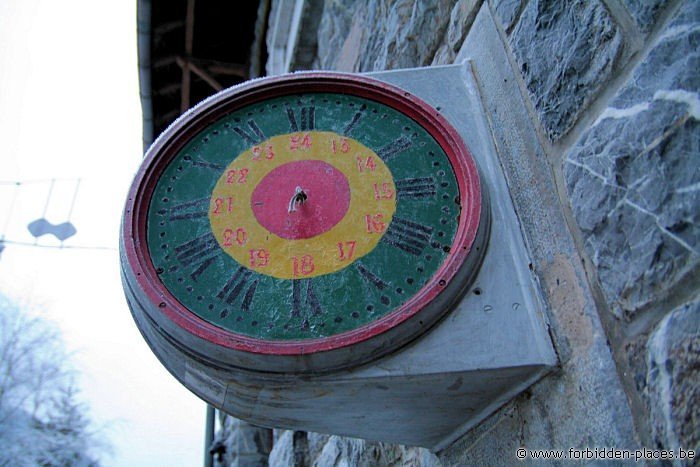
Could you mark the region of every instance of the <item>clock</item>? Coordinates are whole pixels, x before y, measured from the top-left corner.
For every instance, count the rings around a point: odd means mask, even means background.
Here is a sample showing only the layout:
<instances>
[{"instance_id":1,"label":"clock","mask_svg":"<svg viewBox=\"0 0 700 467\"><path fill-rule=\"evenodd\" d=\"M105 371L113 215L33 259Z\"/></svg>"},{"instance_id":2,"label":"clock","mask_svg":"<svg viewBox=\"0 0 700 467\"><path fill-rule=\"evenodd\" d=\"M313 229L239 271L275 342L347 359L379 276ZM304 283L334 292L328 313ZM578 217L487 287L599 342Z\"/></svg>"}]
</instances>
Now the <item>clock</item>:
<instances>
[{"instance_id":1,"label":"clock","mask_svg":"<svg viewBox=\"0 0 700 467\"><path fill-rule=\"evenodd\" d=\"M439 111L407 92L374 79L353 75L314 72L257 80L219 93L182 116L153 144L135 178L125 208L121 236L122 275L127 298L140 327L147 324L172 345L192 357L217 367L276 373L324 372L359 365L394 351L419 336L446 314L475 276L486 248L489 226L488 205L476 165L464 143Z\"/></svg>"}]
</instances>

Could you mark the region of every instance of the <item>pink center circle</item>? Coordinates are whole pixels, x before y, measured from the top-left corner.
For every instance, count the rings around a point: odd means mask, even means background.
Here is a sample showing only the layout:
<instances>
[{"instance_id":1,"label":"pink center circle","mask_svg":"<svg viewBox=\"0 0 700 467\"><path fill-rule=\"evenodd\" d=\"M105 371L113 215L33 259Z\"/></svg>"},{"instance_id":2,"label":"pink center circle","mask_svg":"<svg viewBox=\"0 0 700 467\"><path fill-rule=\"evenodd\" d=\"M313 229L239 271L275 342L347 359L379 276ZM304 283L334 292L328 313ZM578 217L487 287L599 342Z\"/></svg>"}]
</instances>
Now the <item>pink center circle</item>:
<instances>
[{"instance_id":1,"label":"pink center circle","mask_svg":"<svg viewBox=\"0 0 700 467\"><path fill-rule=\"evenodd\" d=\"M251 207L258 222L269 231L285 239L307 239L323 233L334 227L344 216L349 208L350 198L349 182L343 173L331 165L319 160L304 160L284 164L272 170L261 180L252 193ZM299 186L307 197L303 203L291 202ZM294 203L294 210L290 213L290 203Z\"/></svg>"}]
</instances>

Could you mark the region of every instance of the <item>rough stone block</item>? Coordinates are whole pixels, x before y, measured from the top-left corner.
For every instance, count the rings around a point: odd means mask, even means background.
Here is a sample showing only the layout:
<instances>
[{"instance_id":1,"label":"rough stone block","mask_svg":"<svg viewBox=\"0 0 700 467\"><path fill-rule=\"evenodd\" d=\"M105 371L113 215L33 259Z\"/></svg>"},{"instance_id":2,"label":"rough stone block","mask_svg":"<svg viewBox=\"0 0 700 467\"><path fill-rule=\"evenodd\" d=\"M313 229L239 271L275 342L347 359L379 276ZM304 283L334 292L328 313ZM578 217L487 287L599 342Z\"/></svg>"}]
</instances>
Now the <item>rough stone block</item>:
<instances>
[{"instance_id":1,"label":"rough stone block","mask_svg":"<svg viewBox=\"0 0 700 467\"><path fill-rule=\"evenodd\" d=\"M663 10L670 2L670 0L621 0L624 6L636 23L642 33L647 33L652 29Z\"/></svg>"},{"instance_id":2,"label":"rough stone block","mask_svg":"<svg viewBox=\"0 0 700 467\"><path fill-rule=\"evenodd\" d=\"M698 47L700 31L697 27L700 8L689 1L634 74L595 123L580 139L568 154L564 168L572 209L583 235L587 251L597 269L607 301L618 316L633 318L639 309L661 297L679 283L687 273L700 264L700 127L698 123L700 116L700 56Z\"/></svg>"},{"instance_id":3,"label":"rough stone block","mask_svg":"<svg viewBox=\"0 0 700 467\"><path fill-rule=\"evenodd\" d=\"M226 448L217 458L217 465L229 467L262 467L267 466L269 454L272 448L272 430L255 426L230 416L224 415L221 420L222 428L217 434L215 443L220 442Z\"/></svg>"},{"instance_id":4,"label":"rough stone block","mask_svg":"<svg viewBox=\"0 0 700 467\"><path fill-rule=\"evenodd\" d=\"M549 138L554 142L570 130L582 112L610 80L623 52L624 44L622 34L602 2L577 0L532 0L525 8L510 38L510 44L535 108Z\"/></svg>"},{"instance_id":5,"label":"rough stone block","mask_svg":"<svg viewBox=\"0 0 700 467\"><path fill-rule=\"evenodd\" d=\"M656 447L666 449L695 449L697 457L700 447L700 375L700 302L694 302L674 310L657 327L648 344L648 362L647 385L652 433Z\"/></svg>"},{"instance_id":6,"label":"rough stone block","mask_svg":"<svg viewBox=\"0 0 700 467\"><path fill-rule=\"evenodd\" d=\"M356 2L351 0L326 0L324 15L319 29L318 44L318 63L322 69L339 69L339 60L344 71L369 71L424 66L431 63L444 37L455 0L365 0ZM352 57L348 57L352 51L357 52Z\"/></svg>"},{"instance_id":7,"label":"rough stone block","mask_svg":"<svg viewBox=\"0 0 700 467\"><path fill-rule=\"evenodd\" d=\"M443 42L433 58L432 65L452 64L478 12L480 4L480 0L458 0L451 12L447 30L444 37Z\"/></svg>"},{"instance_id":8,"label":"rough stone block","mask_svg":"<svg viewBox=\"0 0 700 467\"><path fill-rule=\"evenodd\" d=\"M501 25L506 32L510 32L516 21L525 3L525 0L491 0L492 6L495 17L500 21Z\"/></svg>"}]
</instances>

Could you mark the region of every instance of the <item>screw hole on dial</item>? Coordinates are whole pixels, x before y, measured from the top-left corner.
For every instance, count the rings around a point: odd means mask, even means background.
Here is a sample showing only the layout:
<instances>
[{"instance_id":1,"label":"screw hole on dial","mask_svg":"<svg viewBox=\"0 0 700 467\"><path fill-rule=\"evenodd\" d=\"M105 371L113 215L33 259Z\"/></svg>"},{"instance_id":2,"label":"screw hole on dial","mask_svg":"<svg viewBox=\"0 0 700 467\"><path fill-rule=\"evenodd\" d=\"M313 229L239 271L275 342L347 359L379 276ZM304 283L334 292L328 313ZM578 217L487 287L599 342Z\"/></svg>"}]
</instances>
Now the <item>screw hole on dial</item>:
<instances>
[{"instance_id":1,"label":"screw hole on dial","mask_svg":"<svg viewBox=\"0 0 700 467\"><path fill-rule=\"evenodd\" d=\"M165 250L168 249L168 245L166 244L162 244L161 247L161 249Z\"/></svg>"},{"instance_id":2,"label":"screw hole on dial","mask_svg":"<svg viewBox=\"0 0 700 467\"><path fill-rule=\"evenodd\" d=\"M445 200L449 199L449 195L447 194L443 194L442 197L443 200Z\"/></svg>"},{"instance_id":3,"label":"screw hole on dial","mask_svg":"<svg viewBox=\"0 0 700 467\"><path fill-rule=\"evenodd\" d=\"M380 302L385 305L389 305L390 301L389 297L385 296L381 296L380 298Z\"/></svg>"},{"instance_id":4,"label":"screw hole on dial","mask_svg":"<svg viewBox=\"0 0 700 467\"><path fill-rule=\"evenodd\" d=\"M161 267L159 267L156 269L156 273L158 274L162 274L164 271L165 270Z\"/></svg>"},{"instance_id":5,"label":"screw hole on dial","mask_svg":"<svg viewBox=\"0 0 700 467\"><path fill-rule=\"evenodd\" d=\"M441 111L441 107L439 106L437 106L436 109L439 113Z\"/></svg>"},{"instance_id":6,"label":"screw hole on dial","mask_svg":"<svg viewBox=\"0 0 700 467\"><path fill-rule=\"evenodd\" d=\"M441 218L440 220L440 224L445 225L447 224L447 219Z\"/></svg>"},{"instance_id":7,"label":"screw hole on dial","mask_svg":"<svg viewBox=\"0 0 700 467\"><path fill-rule=\"evenodd\" d=\"M422 267L418 267L417 270L418 273L421 274L425 271L424 270Z\"/></svg>"},{"instance_id":8,"label":"screw hole on dial","mask_svg":"<svg viewBox=\"0 0 700 467\"><path fill-rule=\"evenodd\" d=\"M446 174L444 170L441 170L437 172L439 176L444 177Z\"/></svg>"},{"instance_id":9,"label":"screw hole on dial","mask_svg":"<svg viewBox=\"0 0 700 467\"><path fill-rule=\"evenodd\" d=\"M445 246L442 248L445 253L450 253L451 249L449 246Z\"/></svg>"},{"instance_id":10,"label":"screw hole on dial","mask_svg":"<svg viewBox=\"0 0 700 467\"><path fill-rule=\"evenodd\" d=\"M438 285L442 287L444 287L446 285L446 281L444 279L440 279L438 282Z\"/></svg>"},{"instance_id":11,"label":"screw hole on dial","mask_svg":"<svg viewBox=\"0 0 700 467\"><path fill-rule=\"evenodd\" d=\"M414 279L409 277L410 278L406 278L406 282L410 285L414 283Z\"/></svg>"},{"instance_id":12,"label":"screw hole on dial","mask_svg":"<svg viewBox=\"0 0 700 467\"><path fill-rule=\"evenodd\" d=\"M354 318L359 318L360 315L359 312L355 311L351 313L351 316Z\"/></svg>"},{"instance_id":13,"label":"screw hole on dial","mask_svg":"<svg viewBox=\"0 0 700 467\"><path fill-rule=\"evenodd\" d=\"M441 187L445 188L450 185L449 184L448 182L447 182L442 182L440 183Z\"/></svg>"},{"instance_id":14,"label":"screw hole on dial","mask_svg":"<svg viewBox=\"0 0 700 467\"><path fill-rule=\"evenodd\" d=\"M214 309L214 305L213 304L209 304L208 307L209 310L213 310Z\"/></svg>"},{"instance_id":15,"label":"screw hole on dial","mask_svg":"<svg viewBox=\"0 0 700 467\"><path fill-rule=\"evenodd\" d=\"M343 321L342 317L338 317L340 316L336 317L335 316L334 322L339 323L341 323Z\"/></svg>"},{"instance_id":16,"label":"screw hole on dial","mask_svg":"<svg viewBox=\"0 0 700 467\"><path fill-rule=\"evenodd\" d=\"M182 277L178 277L177 280L178 283L180 283L184 282L184 278Z\"/></svg>"},{"instance_id":17,"label":"screw hole on dial","mask_svg":"<svg viewBox=\"0 0 700 467\"><path fill-rule=\"evenodd\" d=\"M428 153L430 157L434 157L435 155L436 154L432 151L429 151Z\"/></svg>"},{"instance_id":18,"label":"screw hole on dial","mask_svg":"<svg viewBox=\"0 0 700 467\"><path fill-rule=\"evenodd\" d=\"M193 287L191 286L187 286L186 289L188 292L192 292L193 291Z\"/></svg>"},{"instance_id":19,"label":"screw hole on dial","mask_svg":"<svg viewBox=\"0 0 700 467\"><path fill-rule=\"evenodd\" d=\"M178 166L177 169L177 171L181 172L183 169L183 167L182 166Z\"/></svg>"},{"instance_id":20,"label":"screw hole on dial","mask_svg":"<svg viewBox=\"0 0 700 467\"><path fill-rule=\"evenodd\" d=\"M159 235L161 238L165 236L165 232L160 232Z\"/></svg>"},{"instance_id":21,"label":"screw hole on dial","mask_svg":"<svg viewBox=\"0 0 700 467\"><path fill-rule=\"evenodd\" d=\"M172 186L168 186L166 189L167 192L172 192L173 188Z\"/></svg>"},{"instance_id":22,"label":"screw hole on dial","mask_svg":"<svg viewBox=\"0 0 700 467\"><path fill-rule=\"evenodd\" d=\"M169 202L169 198L165 197L161 200L166 203Z\"/></svg>"},{"instance_id":23,"label":"screw hole on dial","mask_svg":"<svg viewBox=\"0 0 700 467\"><path fill-rule=\"evenodd\" d=\"M445 233L442 231L440 231L436 234L440 237L444 237Z\"/></svg>"},{"instance_id":24,"label":"screw hole on dial","mask_svg":"<svg viewBox=\"0 0 700 467\"><path fill-rule=\"evenodd\" d=\"M438 161L434 161L433 164L434 167L438 167L440 166L440 162Z\"/></svg>"},{"instance_id":25,"label":"screw hole on dial","mask_svg":"<svg viewBox=\"0 0 700 467\"><path fill-rule=\"evenodd\" d=\"M473 293L476 295L481 295L482 291L479 287L478 287L474 289Z\"/></svg>"},{"instance_id":26,"label":"screw hole on dial","mask_svg":"<svg viewBox=\"0 0 700 467\"><path fill-rule=\"evenodd\" d=\"M197 295L197 300L200 301L202 301L204 297L200 295L198 297Z\"/></svg>"},{"instance_id":27,"label":"screw hole on dial","mask_svg":"<svg viewBox=\"0 0 700 467\"><path fill-rule=\"evenodd\" d=\"M228 316L229 312L229 310L227 309L223 309L220 313L220 317L222 318L226 318Z\"/></svg>"},{"instance_id":28,"label":"screw hole on dial","mask_svg":"<svg viewBox=\"0 0 700 467\"><path fill-rule=\"evenodd\" d=\"M374 309L375 308L371 305L367 305L366 309L368 312L372 312Z\"/></svg>"},{"instance_id":29,"label":"screw hole on dial","mask_svg":"<svg viewBox=\"0 0 700 467\"><path fill-rule=\"evenodd\" d=\"M403 294L403 289L399 287L397 288L396 289L396 293L399 294Z\"/></svg>"}]
</instances>

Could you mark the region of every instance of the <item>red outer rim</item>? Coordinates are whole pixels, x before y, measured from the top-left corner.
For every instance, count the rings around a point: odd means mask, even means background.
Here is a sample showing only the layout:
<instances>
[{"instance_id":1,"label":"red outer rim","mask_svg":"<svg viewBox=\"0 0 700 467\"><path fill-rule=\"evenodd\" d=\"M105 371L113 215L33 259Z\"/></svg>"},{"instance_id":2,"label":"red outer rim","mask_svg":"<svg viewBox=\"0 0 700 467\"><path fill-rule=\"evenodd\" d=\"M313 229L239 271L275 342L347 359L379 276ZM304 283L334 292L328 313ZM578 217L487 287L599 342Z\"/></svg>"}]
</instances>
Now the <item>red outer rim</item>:
<instances>
[{"instance_id":1,"label":"red outer rim","mask_svg":"<svg viewBox=\"0 0 700 467\"><path fill-rule=\"evenodd\" d=\"M226 90L204 101L183 115L163 133L149 149L130 189L124 213L122 228L124 254L137 283L154 307L179 327L200 338L227 348L258 354L298 356L343 348L372 339L416 316L449 284L470 253L479 227L482 202L479 175L471 154L457 132L438 111L412 94L394 86L366 77L340 73L310 72L256 80ZM426 129L446 153L453 167L461 196L462 214L450 255L429 281L408 302L380 319L353 330L325 338L279 342L257 339L227 331L206 321L184 307L167 289L159 279L149 254L146 238L147 217L150 199L158 181L158 176L187 142L208 125L224 115L241 107L267 99L302 92L331 92L354 95L379 102L404 113Z\"/></svg>"}]
</instances>

